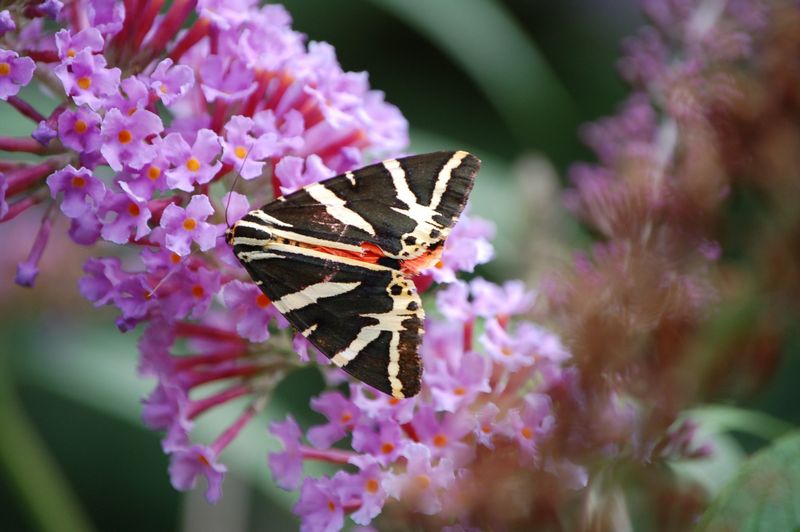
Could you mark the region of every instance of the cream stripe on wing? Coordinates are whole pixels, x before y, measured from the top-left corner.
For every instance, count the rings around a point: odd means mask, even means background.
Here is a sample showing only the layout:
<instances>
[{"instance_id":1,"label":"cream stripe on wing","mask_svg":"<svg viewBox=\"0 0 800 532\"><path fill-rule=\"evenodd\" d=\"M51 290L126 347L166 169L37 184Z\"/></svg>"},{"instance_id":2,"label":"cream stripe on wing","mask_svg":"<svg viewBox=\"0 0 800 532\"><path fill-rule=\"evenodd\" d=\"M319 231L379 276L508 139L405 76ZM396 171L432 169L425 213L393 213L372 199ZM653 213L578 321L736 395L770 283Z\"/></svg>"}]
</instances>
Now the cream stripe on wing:
<instances>
[{"instance_id":1,"label":"cream stripe on wing","mask_svg":"<svg viewBox=\"0 0 800 532\"><path fill-rule=\"evenodd\" d=\"M375 236L375 231L371 224L370 224L356 212L345 206L346 202L337 196L330 190L320 184L316 184L305 187L305 190L313 199L323 205L329 214L344 224L359 228L371 235Z\"/></svg>"},{"instance_id":2,"label":"cream stripe on wing","mask_svg":"<svg viewBox=\"0 0 800 532\"><path fill-rule=\"evenodd\" d=\"M376 339L384 331L375 327L363 327L359 332L355 339L351 342L349 346L338 353L332 358L332 362L339 367L345 366L351 361L370 343Z\"/></svg>"},{"instance_id":3,"label":"cream stripe on wing","mask_svg":"<svg viewBox=\"0 0 800 532\"><path fill-rule=\"evenodd\" d=\"M298 291L291 293L285 295L279 299L272 302L278 310L284 314L304 307L315 303L320 299L337 296L352 291L362 284L359 282L339 283L337 282L323 282L310 285Z\"/></svg>"},{"instance_id":4,"label":"cream stripe on wing","mask_svg":"<svg viewBox=\"0 0 800 532\"><path fill-rule=\"evenodd\" d=\"M248 214L260 219L265 222L269 224L286 227L291 227L292 225L288 223L282 221L272 216L271 216L260 210L252 210Z\"/></svg>"},{"instance_id":5,"label":"cream stripe on wing","mask_svg":"<svg viewBox=\"0 0 800 532\"><path fill-rule=\"evenodd\" d=\"M232 243L234 246L237 245L258 246L263 247L267 245L270 241L269 239L262 239L247 237L233 237Z\"/></svg>"},{"instance_id":6,"label":"cream stripe on wing","mask_svg":"<svg viewBox=\"0 0 800 532\"><path fill-rule=\"evenodd\" d=\"M359 246L331 240L322 239L300 234L292 231L274 228L270 228L270 234L274 237L284 238L291 241L298 242L329 248L345 250L355 253L363 253L364 249Z\"/></svg>"},{"instance_id":7,"label":"cream stripe on wing","mask_svg":"<svg viewBox=\"0 0 800 532\"><path fill-rule=\"evenodd\" d=\"M396 398L401 399L405 397L402 391L403 387L401 382L398 377L400 366L400 362L399 345L400 335L398 331L393 331L391 341L390 339L389 354L389 363L387 369L388 377L392 390L392 396Z\"/></svg>"},{"instance_id":8,"label":"cream stripe on wing","mask_svg":"<svg viewBox=\"0 0 800 532\"><path fill-rule=\"evenodd\" d=\"M270 235L270 232L266 229L264 225L249 221L245 220L239 220L234 226L234 232L237 227L244 227L255 230L268 236Z\"/></svg>"},{"instance_id":9,"label":"cream stripe on wing","mask_svg":"<svg viewBox=\"0 0 800 532\"><path fill-rule=\"evenodd\" d=\"M412 206L418 203L417 198L409 188L406 175L400 164L397 160L391 159L383 162L385 169L390 173L397 196L402 202L409 206L409 211Z\"/></svg>"},{"instance_id":10,"label":"cream stripe on wing","mask_svg":"<svg viewBox=\"0 0 800 532\"><path fill-rule=\"evenodd\" d=\"M432 209L436 209L438 206L450 180L453 170L460 166L461 162L468 154L466 151L457 151L444 166L440 172L437 178L429 206Z\"/></svg>"}]
</instances>

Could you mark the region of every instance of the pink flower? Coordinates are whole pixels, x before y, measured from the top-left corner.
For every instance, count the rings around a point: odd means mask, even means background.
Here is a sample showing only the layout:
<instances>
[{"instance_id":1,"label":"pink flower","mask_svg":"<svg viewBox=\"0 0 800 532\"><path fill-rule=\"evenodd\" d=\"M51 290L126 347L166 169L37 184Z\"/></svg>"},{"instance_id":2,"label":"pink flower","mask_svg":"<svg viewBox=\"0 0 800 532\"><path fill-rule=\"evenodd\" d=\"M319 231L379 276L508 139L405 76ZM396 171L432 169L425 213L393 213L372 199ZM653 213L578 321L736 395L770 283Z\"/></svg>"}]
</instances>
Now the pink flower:
<instances>
[{"instance_id":1,"label":"pink flower","mask_svg":"<svg viewBox=\"0 0 800 532\"><path fill-rule=\"evenodd\" d=\"M212 131L208 129L201 129L197 134L194 144L190 146L179 133L170 133L164 140L164 151L173 167L166 172L167 183L169 187L190 192L194 190L195 185L207 184L223 166L221 162L215 160L220 152L220 142L218 136Z\"/></svg>"},{"instance_id":2,"label":"pink flower","mask_svg":"<svg viewBox=\"0 0 800 532\"><path fill-rule=\"evenodd\" d=\"M105 115L101 129L103 137L103 144L101 148L101 153L113 170L120 171L125 165L134 169L141 169L155 158L156 151L153 145L147 141L149 137L162 131L163 125L159 116L149 111L143 110L136 111L132 114L124 114L118 109L114 108L109 110Z\"/></svg>"},{"instance_id":3,"label":"pink flower","mask_svg":"<svg viewBox=\"0 0 800 532\"><path fill-rule=\"evenodd\" d=\"M87 105L95 111L102 107L104 98L114 93L120 81L121 72L119 68L106 69L106 58L101 55L93 55L90 49L85 48L72 57L68 57L67 61L55 67L54 73L61 81L65 91L77 105Z\"/></svg>"},{"instance_id":4,"label":"pink flower","mask_svg":"<svg viewBox=\"0 0 800 532\"><path fill-rule=\"evenodd\" d=\"M173 204L168 205L162 215L160 225L166 232L166 247L180 256L189 255L191 243L196 242L202 251L210 249L216 245L217 238L221 233L220 227L205 222L206 218L214 212L207 195L194 195L185 209Z\"/></svg>"},{"instance_id":5,"label":"pink flower","mask_svg":"<svg viewBox=\"0 0 800 532\"><path fill-rule=\"evenodd\" d=\"M204 476L207 482L206 499L211 503L216 502L222 495L222 482L227 469L224 465L218 462L216 454L211 448L199 445L192 446L176 451L172 454L169 469L170 478L173 486L179 490L185 491L194 488L199 476Z\"/></svg>"},{"instance_id":6,"label":"pink flower","mask_svg":"<svg viewBox=\"0 0 800 532\"><path fill-rule=\"evenodd\" d=\"M95 212L104 198L106 193L105 187L102 181L97 178L86 168L76 169L70 165L54 173L46 179L53 198L63 192L63 200L61 204L61 211L70 218L80 218L86 214Z\"/></svg>"},{"instance_id":7,"label":"pink flower","mask_svg":"<svg viewBox=\"0 0 800 532\"><path fill-rule=\"evenodd\" d=\"M28 57L20 57L16 52L0 49L0 99L5 100L17 94L19 90L31 81L35 67L34 61Z\"/></svg>"}]
</instances>

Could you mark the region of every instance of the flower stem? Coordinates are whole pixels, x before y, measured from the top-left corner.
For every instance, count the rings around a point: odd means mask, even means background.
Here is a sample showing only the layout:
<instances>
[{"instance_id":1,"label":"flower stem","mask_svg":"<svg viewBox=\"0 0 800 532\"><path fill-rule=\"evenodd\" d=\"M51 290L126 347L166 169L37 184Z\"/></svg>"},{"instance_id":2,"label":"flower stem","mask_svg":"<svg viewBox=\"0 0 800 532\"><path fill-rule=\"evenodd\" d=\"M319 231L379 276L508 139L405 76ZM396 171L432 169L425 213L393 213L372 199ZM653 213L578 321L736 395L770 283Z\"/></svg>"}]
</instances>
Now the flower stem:
<instances>
[{"instance_id":1,"label":"flower stem","mask_svg":"<svg viewBox=\"0 0 800 532\"><path fill-rule=\"evenodd\" d=\"M357 455L354 453L332 449L321 450L303 446L301 446L300 449L303 460L310 460L321 461L336 464L349 464L349 459Z\"/></svg>"},{"instance_id":2,"label":"flower stem","mask_svg":"<svg viewBox=\"0 0 800 532\"><path fill-rule=\"evenodd\" d=\"M10 152L27 152L37 154L45 153L46 149L34 139L30 138L8 137L0 137L0 150Z\"/></svg>"},{"instance_id":3,"label":"flower stem","mask_svg":"<svg viewBox=\"0 0 800 532\"><path fill-rule=\"evenodd\" d=\"M7 99L7 102L20 112L20 113L34 121L36 123L45 120L45 117L40 113L31 105L27 102L16 96L12 96Z\"/></svg>"},{"instance_id":4,"label":"flower stem","mask_svg":"<svg viewBox=\"0 0 800 532\"><path fill-rule=\"evenodd\" d=\"M4 428L0 432L0 467L9 483L24 505L36 527L43 531L91 531L92 527L59 469L58 465L48 451L44 443L27 417L14 391L6 356L0 356L0 365L4 366L0 372L0 425Z\"/></svg>"}]
</instances>

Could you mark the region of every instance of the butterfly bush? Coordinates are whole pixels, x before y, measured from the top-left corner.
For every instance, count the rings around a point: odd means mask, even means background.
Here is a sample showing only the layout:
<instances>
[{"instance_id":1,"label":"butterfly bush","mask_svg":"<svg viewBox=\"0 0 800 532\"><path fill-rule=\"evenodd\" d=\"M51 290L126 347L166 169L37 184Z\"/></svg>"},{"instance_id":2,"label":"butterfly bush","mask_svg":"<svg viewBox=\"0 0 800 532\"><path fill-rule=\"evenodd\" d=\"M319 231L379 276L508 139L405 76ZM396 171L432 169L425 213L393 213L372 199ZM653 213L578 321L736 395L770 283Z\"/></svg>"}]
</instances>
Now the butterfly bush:
<instances>
[{"instance_id":1,"label":"butterfly bush","mask_svg":"<svg viewBox=\"0 0 800 532\"><path fill-rule=\"evenodd\" d=\"M283 194L401 151L407 146L407 123L397 108L386 102L381 92L370 89L366 74L343 71L330 44L307 41L292 28L289 13L279 5L258 6L255 1L176 0L162 10L162 2L95 0L65 4L52 0L19 4L0 12L0 97L32 122L30 137L0 137L0 150L28 156L0 160L0 221L7 222L30 210L42 216L28 258L17 266L16 283L33 287L44 252L58 216L69 220L68 237L78 245L95 247L99 253L86 261L79 292L97 306L112 305L120 311L116 323L121 332L141 328L139 373L156 380L155 388L143 401L143 420L149 428L164 432L163 449L170 457L169 474L175 488L187 491L204 476L208 501L218 501L226 468L218 456L264 406L272 390L284 375L315 355L246 275L223 238L223 231L249 210ZM468 271L491 258L490 226L482 220L463 218L447 245L439 263L415 279L422 289L435 280L454 281L456 271ZM211 443L194 439L193 426L201 415L236 400L245 406ZM42 113L30 100L35 88L55 97L52 113ZM364 516L380 510L377 498L364 502ZM231 191L236 175L247 195ZM330 431L316 442L333 441ZM365 471L377 472L377 466L364 464Z\"/></svg>"}]
</instances>

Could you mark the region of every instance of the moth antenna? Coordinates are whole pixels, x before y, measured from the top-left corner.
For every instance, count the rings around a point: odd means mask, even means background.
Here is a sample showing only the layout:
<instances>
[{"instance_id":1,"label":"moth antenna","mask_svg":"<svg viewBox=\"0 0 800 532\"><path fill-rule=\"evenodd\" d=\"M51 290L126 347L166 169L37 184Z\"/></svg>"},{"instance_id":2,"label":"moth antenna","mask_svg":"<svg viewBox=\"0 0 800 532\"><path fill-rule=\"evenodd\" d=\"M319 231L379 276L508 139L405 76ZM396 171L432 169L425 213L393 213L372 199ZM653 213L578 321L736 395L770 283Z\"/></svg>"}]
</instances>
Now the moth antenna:
<instances>
[{"instance_id":1,"label":"moth antenna","mask_svg":"<svg viewBox=\"0 0 800 532\"><path fill-rule=\"evenodd\" d=\"M226 226L229 230L231 227L228 218L228 212L230 204L232 193L234 190L242 171L244 166L246 163L253 146L252 144L247 150L246 154L240 166L230 190L228 196L226 203L224 215Z\"/></svg>"},{"instance_id":2,"label":"moth antenna","mask_svg":"<svg viewBox=\"0 0 800 532\"><path fill-rule=\"evenodd\" d=\"M162 285L178 270L177 266L182 263L200 250L196 249L180 259L182 260L177 264L165 275L159 280L155 287L150 290L147 294L148 299L152 297L160 287Z\"/></svg>"}]
</instances>

